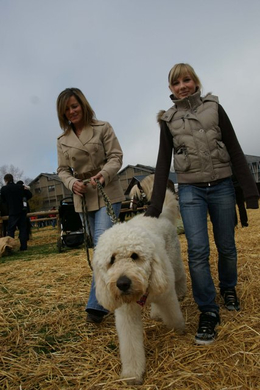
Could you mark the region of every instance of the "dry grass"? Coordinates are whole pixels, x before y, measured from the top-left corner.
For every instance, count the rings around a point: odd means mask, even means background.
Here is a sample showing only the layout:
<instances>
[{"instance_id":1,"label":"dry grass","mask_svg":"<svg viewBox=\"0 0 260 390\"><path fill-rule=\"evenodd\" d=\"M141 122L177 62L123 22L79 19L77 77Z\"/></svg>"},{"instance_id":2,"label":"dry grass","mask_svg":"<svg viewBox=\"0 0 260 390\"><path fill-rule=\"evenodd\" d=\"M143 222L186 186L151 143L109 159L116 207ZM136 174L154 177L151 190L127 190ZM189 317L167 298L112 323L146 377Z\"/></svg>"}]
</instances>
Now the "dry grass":
<instances>
[{"instance_id":1,"label":"dry grass","mask_svg":"<svg viewBox=\"0 0 260 390\"><path fill-rule=\"evenodd\" d=\"M65 250L59 255L56 249L57 230L46 228L34 232L33 240L29 244L29 251L21 256L16 254L4 259L4 263L0 264L0 297L1 301L0 318L0 389L31 390L41 389L56 390L71 389L75 390L94 389L118 390L139 388L147 390L164 389L224 390L239 389L260 389L260 305L259 301L260 281L259 257L260 241L259 225L260 221L259 210L249 210L249 228L237 228L236 232L239 261L239 281L237 290L241 300L242 311L233 313L225 310L220 299L222 324L218 329L218 337L216 342L208 347L195 346L193 340L198 320L198 312L192 298L189 281L187 298L181 303L188 330L185 336L179 336L172 331L168 332L161 323L149 320L148 310L144 310L145 343L147 359L147 368L144 386L127 386L119 379L120 365L117 336L112 314L100 326L86 325L84 308L87 300L91 279L91 272L88 266L84 249ZM216 253L213 243L211 249L211 261L214 278L217 286ZM185 264L187 263L185 236L180 236Z\"/></svg>"}]
</instances>

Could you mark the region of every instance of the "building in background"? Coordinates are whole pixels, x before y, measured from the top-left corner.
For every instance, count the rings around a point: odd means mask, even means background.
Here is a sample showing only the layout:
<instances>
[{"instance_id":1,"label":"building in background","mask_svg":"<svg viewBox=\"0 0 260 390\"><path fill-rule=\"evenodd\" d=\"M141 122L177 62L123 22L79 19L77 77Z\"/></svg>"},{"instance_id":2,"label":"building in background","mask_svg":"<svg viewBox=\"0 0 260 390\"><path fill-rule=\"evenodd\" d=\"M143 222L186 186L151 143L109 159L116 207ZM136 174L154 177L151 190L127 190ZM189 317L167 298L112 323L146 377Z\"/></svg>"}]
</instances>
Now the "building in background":
<instances>
[{"instance_id":1,"label":"building in background","mask_svg":"<svg viewBox=\"0 0 260 390\"><path fill-rule=\"evenodd\" d=\"M30 183L30 189L33 195L39 195L42 199L42 206L40 211L46 211L50 210L54 207L58 209L61 200L67 197L72 196L72 192L66 188L57 174L41 173Z\"/></svg>"},{"instance_id":2,"label":"building in background","mask_svg":"<svg viewBox=\"0 0 260 390\"><path fill-rule=\"evenodd\" d=\"M121 184L123 188L124 194L128 188L130 183L134 177L140 177L144 178L146 176L154 173L156 168L139 164L138 164L136 165L128 165L119 172L118 175L120 179Z\"/></svg>"},{"instance_id":3,"label":"building in background","mask_svg":"<svg viewBox=\"0 0 260 390\"><path fill-rule=\"evenodd\" d=\"M67 197L72 196L72 192L66 188L57 174L41 173L29 184L33 195L40 195L42 198L42 207L40 211L44 211L51 210L54 206L58 209L61 200ZM132 186L136 183L136 180L140 181L148 175L155 173L155 167L138 164L136 165L128 165L118 173L123 189L127 199ZM259 188L260 188L260 157L257 156L245 155L251 172ZM169 177L169 181L170 179L176 188L177 186L177 177L174 172L170 172Z\"/></svg>"}]
</instances>

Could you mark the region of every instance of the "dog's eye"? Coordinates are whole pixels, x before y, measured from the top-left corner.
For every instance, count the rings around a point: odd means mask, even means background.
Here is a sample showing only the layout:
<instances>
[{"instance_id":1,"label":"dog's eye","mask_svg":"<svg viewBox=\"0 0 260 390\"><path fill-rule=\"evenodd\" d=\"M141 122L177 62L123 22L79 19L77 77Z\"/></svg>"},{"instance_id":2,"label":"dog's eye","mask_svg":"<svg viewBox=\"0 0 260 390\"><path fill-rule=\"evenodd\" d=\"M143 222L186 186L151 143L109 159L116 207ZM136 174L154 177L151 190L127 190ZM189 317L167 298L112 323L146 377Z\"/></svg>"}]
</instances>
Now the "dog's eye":
<instances>
[{"instance_id":1,"label":"dog's eye","mask_svg":"<svg viewBox=\"0 0 260 390\"><path fill-rule=\"evenodd\" d=\"M130 257L134 260L137 260L139 257L137 253L133 252Z\"/></svg>"},{"instance_id":2,"label":"dog's eye","mask_svg":"<svg viewBox=\"0 0 260 390\"><path fill-rule=\"evenodd\" d=\"M115 255L112 255L110 259L110 265L113 265L115 261Z\"/></svg>"}]
</instances>

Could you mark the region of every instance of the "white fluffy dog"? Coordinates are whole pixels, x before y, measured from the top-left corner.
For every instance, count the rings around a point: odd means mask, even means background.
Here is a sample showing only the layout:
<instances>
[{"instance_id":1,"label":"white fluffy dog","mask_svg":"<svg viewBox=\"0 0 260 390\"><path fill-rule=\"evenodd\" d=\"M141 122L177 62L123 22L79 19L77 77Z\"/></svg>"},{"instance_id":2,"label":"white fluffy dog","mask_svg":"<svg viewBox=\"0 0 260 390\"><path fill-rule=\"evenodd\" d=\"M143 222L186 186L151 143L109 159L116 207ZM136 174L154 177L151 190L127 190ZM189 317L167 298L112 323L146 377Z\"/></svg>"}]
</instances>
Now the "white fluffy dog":
<instances>
[{"instance_id":1,"label":"white fluffy dog","mask_svg":"<svg viewBox=\"0 0 260 390\"><path fill-rule=\"evenodd\" d=\"M180 253L180 246L174 222L178 214L177 202L173 193L167 189L163 210L159 218L146 217L138 215L126 222L116 224L101 235L95 250L93 260L93 266L96 284L96 293L98 301L106 308L111 311L115 311L116 324L119 340L122 369L121 377L126 379L128 384L142 384L145 370L145 354L143 342L143 333L141 309L144 304L151 304L151 318L161 318L166 326L179 332L183 332L185 325L178 299L183 298L186 291L186 276ZM153 177L146 177L141 184L149 200L151 196Z\"/></svg>"}]
</instances>

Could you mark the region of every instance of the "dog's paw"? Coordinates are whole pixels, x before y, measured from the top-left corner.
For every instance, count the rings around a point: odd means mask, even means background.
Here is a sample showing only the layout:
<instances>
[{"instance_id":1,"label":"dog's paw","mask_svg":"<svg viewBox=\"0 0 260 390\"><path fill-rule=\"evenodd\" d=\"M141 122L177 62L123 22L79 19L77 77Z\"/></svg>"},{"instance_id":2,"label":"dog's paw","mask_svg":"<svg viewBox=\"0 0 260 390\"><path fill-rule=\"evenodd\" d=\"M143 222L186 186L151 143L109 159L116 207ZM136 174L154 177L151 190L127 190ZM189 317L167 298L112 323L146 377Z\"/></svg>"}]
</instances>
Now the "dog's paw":
<instances>
[{"instance_id":1,"label":"dog's paw","mask_svg":"<svg viewBox=\"0 0 260 390\"><path fill-rule=\"evenodd\" d=\"M125 379L125 381L127 384L128 385L142 385L143 383L143 379L141 378L142 379L138 378L140 379L136 378L132 378L130 379Z\"/></svg>"},{"instance_id":2,"label":"dog's paw","mask_svg":"<svg viewBox=\"0 0 260 390\"><path fill-rule=\"evenodd\" d=\"M151 310L150 317L151 319L157 321L162 321L162 319L159 314L155 313L154 314Z\"/></svg>"},{"instance_id":3,"label":"dog's paw","mask_svg":"<svg viewBox=\"0 0 260 390\"><path fill-rule=\"evenodd\" d=\"M127 375L126 373L122 373L121 376L122 379L129 385L142 385L143 383L143 375L137 374L133 375L135 374L130 375L130 373Z\"/></svg>"}]
</instances>

